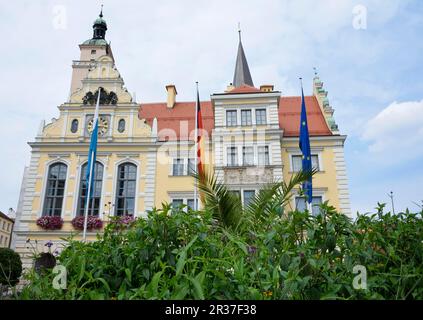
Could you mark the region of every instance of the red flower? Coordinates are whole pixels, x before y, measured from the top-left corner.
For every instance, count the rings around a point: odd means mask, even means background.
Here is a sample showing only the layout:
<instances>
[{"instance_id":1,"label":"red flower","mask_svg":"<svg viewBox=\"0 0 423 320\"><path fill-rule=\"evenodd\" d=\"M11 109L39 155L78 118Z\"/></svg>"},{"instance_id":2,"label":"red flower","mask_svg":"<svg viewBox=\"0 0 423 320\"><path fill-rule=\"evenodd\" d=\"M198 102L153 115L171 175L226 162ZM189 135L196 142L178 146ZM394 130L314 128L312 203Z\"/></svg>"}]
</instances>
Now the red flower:
<instances>
[{"instance_id":1,"label":"red flower","mask_svg":"<svg viewBox=\"0 0 423 320\"><path fill-rule=\"evenodd\" d=\"M61 217L55 216L45 216L38 219L37 218L36 224L44 229L49 230L54 230L61 229L63 225L63 220Z\"/></svg>"},{"instance_id":2,"label":"red flower","mask_svg":"<svg viewBox=\"0 0 423 320\"><path fill-rule=\"evenodd\" d=\"M87 230L97 229L101 229L103 227L103 223L101 219L96 216L88 216L87 219ZM83 216L78 216L73 219L72 222L73 227L78 230L83 230L84 228L85 217Z\"/></svg>"}]
</instances>

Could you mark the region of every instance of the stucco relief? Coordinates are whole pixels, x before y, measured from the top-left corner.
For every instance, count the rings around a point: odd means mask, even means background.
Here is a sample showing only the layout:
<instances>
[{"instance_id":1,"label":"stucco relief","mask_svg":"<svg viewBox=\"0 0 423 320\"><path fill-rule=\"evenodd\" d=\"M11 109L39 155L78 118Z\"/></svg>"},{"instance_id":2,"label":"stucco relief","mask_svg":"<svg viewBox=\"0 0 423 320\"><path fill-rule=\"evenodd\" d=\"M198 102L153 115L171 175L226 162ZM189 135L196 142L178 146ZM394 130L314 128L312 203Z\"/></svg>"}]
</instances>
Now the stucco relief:
<instances>
[{"instance_id":1,"label":"stucco relief","mask_svg":"<svg viewBox=\"0 0 423 320\"><path fill-rule=\"evenodd\" d=\"M269 168L257 167L250 167L246 168L224 168L224 183L229 185L232 184L240 185L255 184L265 184L273 182L273 169Z\"/></svg>"}]
</instances>

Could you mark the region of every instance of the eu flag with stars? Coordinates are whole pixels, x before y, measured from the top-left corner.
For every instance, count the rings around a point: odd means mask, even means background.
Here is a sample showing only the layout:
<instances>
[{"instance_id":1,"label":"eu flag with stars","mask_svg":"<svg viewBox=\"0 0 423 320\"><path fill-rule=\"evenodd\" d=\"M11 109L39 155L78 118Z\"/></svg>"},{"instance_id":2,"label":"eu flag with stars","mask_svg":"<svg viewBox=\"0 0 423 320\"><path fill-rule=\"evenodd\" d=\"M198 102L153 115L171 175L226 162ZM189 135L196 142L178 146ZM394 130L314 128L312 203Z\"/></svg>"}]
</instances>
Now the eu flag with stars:
<instances>
[{"instance_id":1,"label":"eu flag with stars","mask_svg":"<svg viewBox=\"0 0 423 320\"><path fill-rule=\"evenodd\" d=\"M312 172L312 166L309 135L307 120L306 108L303 90L302 87L302 103L301 112L300 129L300 133L299 146L302 152L302 167L303 171L308 172ZM310 176L308 180L303 183L303 188L304 194L308 203L312 203L312 177Z\"/></svg>"}]
</instances>

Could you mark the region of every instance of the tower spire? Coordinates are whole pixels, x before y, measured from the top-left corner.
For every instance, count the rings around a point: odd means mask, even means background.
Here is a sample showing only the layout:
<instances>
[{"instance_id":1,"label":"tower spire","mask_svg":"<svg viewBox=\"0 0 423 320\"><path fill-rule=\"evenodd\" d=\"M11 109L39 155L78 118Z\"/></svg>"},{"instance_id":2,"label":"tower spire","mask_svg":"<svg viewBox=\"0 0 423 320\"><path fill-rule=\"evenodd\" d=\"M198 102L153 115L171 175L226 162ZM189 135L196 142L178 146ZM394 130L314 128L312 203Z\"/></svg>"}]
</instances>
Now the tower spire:
<instances>
[{"instance_id":1,"label":"tower spire","mask_svg":"<svg viewBox=\"0 0 423 320\"><path fill-rule=\"evenodd\" d=\"M239 38L239 42L241 42L241 31L240 22L238 22L238 30Z\"/></svg>"},{"instance_id":2,"label":"tower spire","mask_svg":"<svg viewBox=\"0 0 423 320\"><path fill-rule=\"evenodd\" d=\"M101 10L98 18L94 21L93 28L93 39L105 39L105 37L107 29L107 24L105 20L103 18L103 5L101 5Z\"/></svg>"},{"instance_id":3,"label":"tower spire","mask_svg":"<svg viewBox=\"0 0 423 320\"><path fill-rule=\"evenodd\" d=\"M245 85L254 86L247 61L242 44L241 39L241 33L240 24L238 23L239 42L236 62L233 81L233 86L238 87L245 84Z\"/></svg>"}]
</instances>

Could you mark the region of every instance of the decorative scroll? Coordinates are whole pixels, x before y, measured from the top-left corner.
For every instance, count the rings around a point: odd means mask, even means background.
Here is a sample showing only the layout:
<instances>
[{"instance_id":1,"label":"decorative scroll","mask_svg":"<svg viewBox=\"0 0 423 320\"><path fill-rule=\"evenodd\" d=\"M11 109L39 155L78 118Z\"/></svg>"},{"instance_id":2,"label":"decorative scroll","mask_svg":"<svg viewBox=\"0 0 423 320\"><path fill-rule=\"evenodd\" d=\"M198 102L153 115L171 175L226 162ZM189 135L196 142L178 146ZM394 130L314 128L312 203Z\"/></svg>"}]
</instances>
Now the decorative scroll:
<instances>
[{"instance_id":1,"label":"decorative scroll","mask_svg":"<svg viewBox=\"0 0 423 320\"><path fill-rule=\"evenodd\" d=\"M101 89L100 100L100 104L103 105L116 105L118 101L118 98L116 94L112 91L108 93L102 88ZM98 95L98 90L93 94L91 91L87 92L83 99L84 106L88 104L92 105L96 104Z\"/></svg>"}]
</instances>

